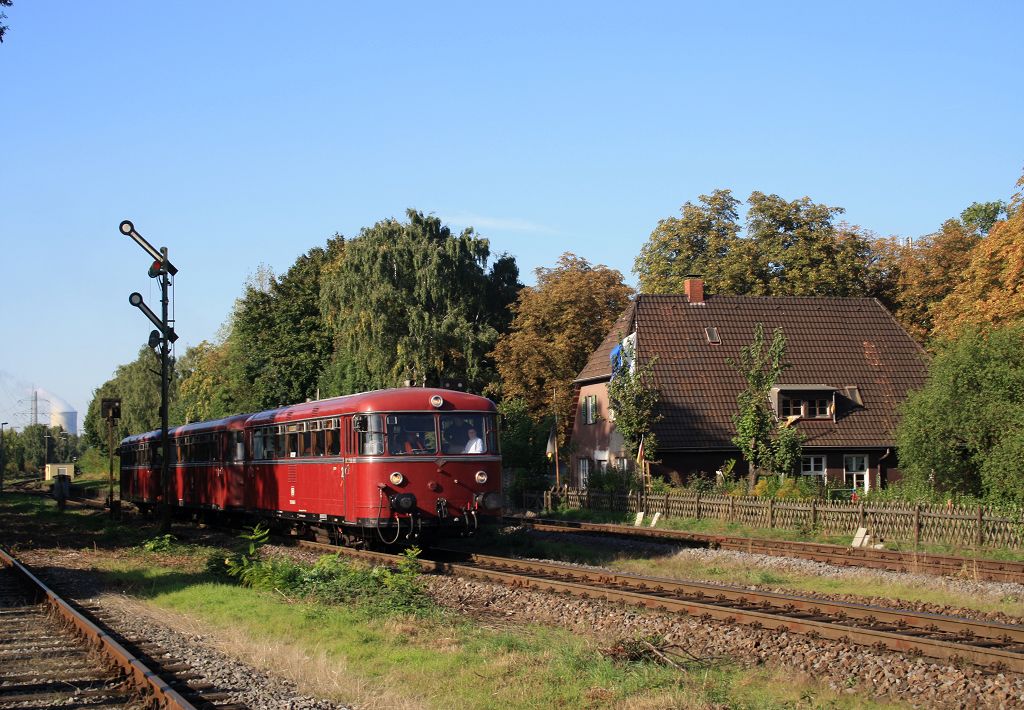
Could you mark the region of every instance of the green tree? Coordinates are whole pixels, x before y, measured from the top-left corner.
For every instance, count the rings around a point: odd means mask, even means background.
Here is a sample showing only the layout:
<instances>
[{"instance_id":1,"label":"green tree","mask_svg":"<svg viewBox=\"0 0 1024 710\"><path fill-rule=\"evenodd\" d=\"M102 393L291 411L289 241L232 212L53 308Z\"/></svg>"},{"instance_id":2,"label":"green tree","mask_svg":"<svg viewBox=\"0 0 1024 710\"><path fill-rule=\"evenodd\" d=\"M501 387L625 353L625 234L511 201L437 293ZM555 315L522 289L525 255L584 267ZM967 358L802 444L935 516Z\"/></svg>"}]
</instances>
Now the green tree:
<instances>
[{"instance_id":1,"label":"green tree","mask_svg":"<svg viewBox=\"0 0 1024 710\"><path fill-rule=\"evenodd\" d=\"M537 420L532 416L526 403L522 398L509 398L497 405L502 416L501 443L503 469L506 475L510 476L509 489L514 495L524 491L543 490L547 485L547 473L549 464L545 456L545 450L552 420L551 416Z\"/></svg>"},{"instance_id":2,"label":"green tree","mask_svg":"<svg viewBox=\"0 0 1024 710\"><path fill-rule=\"evenodd\" d=\"M1000 200L981 203L975 202L961 212L960 219L964 225L984 235L988 234L997 221L1007 216L1007 204Z\"/></svg>"},{"instance_id":3,"label":"green tree","mask_svg":"<svg viewBox=\"0 0 1024 710\"><path fill-rule=\"evenodd\" d=\"M233 340L228 339L216 344L203 341L187 350L177 363L176 370L179 376L178 391L171 419L185 423L218 419L256 409L252 401L252 389L243 381L240 358L232 353L238 346Z\"/></svg>"},{"instance_id":4,"label":"green tree","mask_svg":"<svg viewBox=\"0 0 1024 710\"><path fill-rule=\"evenodd\" d=\"M468 229L455 236L438 218L408 209L406 223L391 218L364 229L346 244L345 255L336 268L325 274L321 291L321 312L334 333L334 354L321 383L325 391L338 394L382 387L400 386L405 380L420 385L459 387L478 392L491 377L491 363L487 357L498 337L497 327L508 320L501 303L516 290L517 272L510 257L501 257L488 273L489 243Z\"/></svg>"},{"instance_id":5,"label":"green tree","mask_svg":"<svg viewBox=\"0 0 1024 710\"><path fill-rule=\"evenodd\" d=\"M537 268L537 286L523 288L513 309L515 315L509 332L500 338L492 354L500 376L500 393L503 398L522 398L534 420L539 421L552 414L552 398L559 416L561 442L572 425L575 404L572 382L628 304L633 291L624 283L621 272L601 265L593 266L586 260L571 253L564 253L555 268Z\"/></svg>"},{"instance_id":6,"label":"green tree","mask_svg":"<svg viewBox=\"0 0 1024 710\"><path fill-rule=\"evenodd\" d=\"M0 12L0 43L2 43L6 32L9 28L6 24L3 23L7 16L5 12ZM13 4L13 0L0 0L0 7L11 7Z\"/></svg>"},{"instance_id":7,"label":"green tree","mask_svg":"<svg viewBox=\"0 0 1024 710\"><path fill-rule=\"evenodd\" d=\"M639 276L641 293L682 293L686 275L701 274L709 290L715 293L733 293L742 290L744 275L736 271L734 262L726 260L730 255L734 255L741 246L739 239L740 227L737 210L739 203L728 190L719 189L708 195L699 195L699 205L687 201L680 210L680 217L671 217L661 220L635 260L634 270Z\"/></svg>"},{"instance_id":8,"label":"green tree","mask_svg":"<svg viewBox=\"0 0 1024 710\"><path fill-rule=\"evenodd\" d=\"M781 327L773 331L771 343L767 345L763 327L760 323L756 325L752 344L741 348L739 360L729 362L744 378L747 387L738 395L739 412L733 417L736 434L731 441L739 448L748 463L748 488L753 490L759 471L785 476L793 472L801 454L801 436L796 429L779 422L771 405L770 392L788 366L784 364L786 340Z\"/></svg>"},{"instance_id":9,"label":"green tree","mask_svg":"<svg viewBox=\"0 0 1024 710\"><path fill-rule=\"evenodd\" d=\"M132 362L118 367L113 378L96 389L87 410L84 423L85 440L88 445L98 448L105 456L108 452L106 422L101 418L100 405L102 398L118 397L122 400L121 411L122 416L114 433L115 446L125 436L158 429L160 425L160 380L158 356L149 347L142 347L136 359ZM178 384L173 367L170 391L170 411L176 411L175 401Z\"/></svg>"},{"instance_id":10,"label":"green tree","mask_svg":"<svg viewBox=\"0 0 1024 710\"><path fill-rule=\"evenodd\" d=\"M202 380L187 383L190 388L196 387L199 393L209 389L211 411L215 416L251 409L263 409L308 400L316 395L318 383L331 357L333 336L321 310L321 284L324 274L330 274L344 258L346 240L337 233L322 247L315 247L304 254L279 278L267 270L260 271L246 286L243 296L236 304L229 327L229 333L218 353L207 348L196 360ZM230 364L230 369L220 374L211 368L219 366L209 358ZM203 404L200 398L190 407L197 415Z\"/></svg>"},{"instance_id":11,"label":"green tree","mask_svg":"<svg viewBox=\"0 0 1024 710\"><path fill-rule=\"evenodd\" d=\"M624 445L631 459L636 459L641 441L644 447L644 455L647 460L655 460L657 452L657 440L653 430L655 425L663 417L655 412L659 397L654 378L654 361L641 364L634 361L634 354L628 346L624 346L623 359L624 365L616 369L609 384L609 407L614 413L615 428L623 438Z\"/></svg>"},{"instance_id":12,"label":"green tree","mask_svg":"<svg viewBox=\"0 0 1024 710\"><path fill-rule=\"evenodd\" d=\"M739 203L727 189L700 196L700 204L685 203L680 217L661 220L633 264L643 293L680 293L687 274L702 274L708 293L727 295L801 295L846 296L871 294L873 257L870 238L858 228L836 221L844 209L813 202L807 197L790 201L755 191L749 196L745 230L742 234L738 213Z\"/></svg>"},{"instance_id":13,"label":"green tree","mask_svg":"<svg viewBox=\"0 0 1024 710\"><path fill-rule=\"evenodd\" d=\"M994 503L1024 503L1024 377L1024 323L983 332L969 328L956 339L942 342L930 366L928 381L922 389L911 393L901 408L901 418L896 433L900 466L904 476L917 483L930 483L940 490L982 496Z\"/></svg>"}]
</instances>

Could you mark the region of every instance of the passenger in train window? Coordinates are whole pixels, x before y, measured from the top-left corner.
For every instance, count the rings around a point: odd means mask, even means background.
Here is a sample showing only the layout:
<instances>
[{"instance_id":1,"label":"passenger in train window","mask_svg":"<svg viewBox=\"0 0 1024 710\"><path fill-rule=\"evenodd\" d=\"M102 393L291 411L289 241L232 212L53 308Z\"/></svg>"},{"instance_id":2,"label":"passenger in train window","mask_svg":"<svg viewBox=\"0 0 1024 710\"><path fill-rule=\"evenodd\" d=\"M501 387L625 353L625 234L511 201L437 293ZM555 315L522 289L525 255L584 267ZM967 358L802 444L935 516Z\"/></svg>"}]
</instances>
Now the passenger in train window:
<instances>
[{"instance_id":1,"label":"passenger in train window","mask_svg":"<svg viewBox=\"0 0 1024 710\"><path fill-rule=\"evenodd\" d=\"M484 452L483 440L478 436L476 430L470 427L467 431L467 441L463 450L463 453L468 454L479 454Z\"/></svg>"}]
</instances>

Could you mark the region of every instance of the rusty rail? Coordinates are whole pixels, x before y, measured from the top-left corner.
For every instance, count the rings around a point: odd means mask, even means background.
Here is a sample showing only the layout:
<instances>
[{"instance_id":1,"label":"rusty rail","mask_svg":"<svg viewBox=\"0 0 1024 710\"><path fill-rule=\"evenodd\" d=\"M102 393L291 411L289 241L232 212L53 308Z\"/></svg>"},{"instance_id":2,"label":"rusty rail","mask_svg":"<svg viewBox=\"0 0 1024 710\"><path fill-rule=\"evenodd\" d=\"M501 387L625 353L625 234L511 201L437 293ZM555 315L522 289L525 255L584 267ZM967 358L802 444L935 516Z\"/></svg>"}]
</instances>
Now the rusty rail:
<instances>
[{"instance_id":1,"label":"rusty rail","mask_svg":"<svg viewBox=\"0 0 1024 710\"><path fill-rule=\"evenodd\" d=\"M125 673L127 678L131 679L136 687L152 698L156 706L170 710L196 710L194 706L140 660L129 652L106 632L76 610L5 550L0 549L0 564L15 570L44 597L57 614L69 623L85 640Z\"/></svg>"},{"instance_id":2,"label":"rusty rail","mask_svg":"<svg viewBox=\"0 0 1024 710\"><path fill-rule=\"evenodd\" d=\"M563 532L583 532L635 539L644 539L664 543L696 543L710 548L813 560L839 566L855 566L892 571L966 577L974 580L1024 583L1024 563L919 552L909 552L868 548L858 548L822 543L752 538L587 522L563 521L550 519L506 517L506 522L518 524L540 531Z\"/></svg>"},{"instance_id":3,"label":"rusty rail","mask_svg":"<svg viewBox=\"0 0 1024 710\"><path fill-rule=\"evenodd\" d=\"M609 600L649 608L760 628L797 633L891 651L931 657L952 663L969 662L997 671L1024 672L1024 627L806 597L754 591L726 586L597 571L561 564L436 550L451 558L418 561L423 572L455 574L519 587ZM394 564L398 556L302 541L301 546L335 552L377 563Z\"/></svg>"}]
</instances>

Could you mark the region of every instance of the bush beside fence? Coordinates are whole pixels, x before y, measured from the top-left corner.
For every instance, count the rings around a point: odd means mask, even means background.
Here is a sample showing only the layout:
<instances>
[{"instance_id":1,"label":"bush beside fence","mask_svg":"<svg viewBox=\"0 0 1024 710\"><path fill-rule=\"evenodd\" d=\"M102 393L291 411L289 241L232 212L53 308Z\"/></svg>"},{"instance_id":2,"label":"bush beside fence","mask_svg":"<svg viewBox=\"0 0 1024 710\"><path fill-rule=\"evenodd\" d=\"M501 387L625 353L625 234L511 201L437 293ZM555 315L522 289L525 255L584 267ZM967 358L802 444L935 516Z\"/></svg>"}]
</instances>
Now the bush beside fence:
<instances>
[{"instance_id":1,"label":"bush beside fence","mask_svg":"<svg viewBox=\"0 0 1024 710\"><path fill-rule=\"evenodd\" d=\"M927 543L966 547L1024 548L1024 517L1020 511L999 510L981 506L957 506L882 502L874 503L809 500L800 501L692 493L649 494L646 499L638 493L619 494L573 489L558 489L522 496L525 508L549 510L563 509L626 513L659 513L666 518L714 519L757 527L805 530L837 535L854 535L858 527L865 527L874 540L900 541L916 544Z\"/></svg>"}]
</instances>

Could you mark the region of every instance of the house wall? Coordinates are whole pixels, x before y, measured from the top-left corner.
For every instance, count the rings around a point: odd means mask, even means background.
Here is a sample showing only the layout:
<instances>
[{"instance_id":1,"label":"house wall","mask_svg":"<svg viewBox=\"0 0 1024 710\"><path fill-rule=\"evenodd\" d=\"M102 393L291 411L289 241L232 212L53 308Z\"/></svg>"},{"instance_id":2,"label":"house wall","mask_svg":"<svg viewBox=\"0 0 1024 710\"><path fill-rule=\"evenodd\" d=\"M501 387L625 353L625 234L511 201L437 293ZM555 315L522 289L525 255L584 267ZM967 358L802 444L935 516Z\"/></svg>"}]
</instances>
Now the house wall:
<instances>
[{"instance_id":1,"label":"house wall","mask_svg":"<svg viewBox=\"0 0 1024 710\"><path fill-rule=\"evenodd\" d=\"M614 467L617 459L625 456L622 438L615 429L610 417L608 390L608 382L598 382L580 386L572 434L571 475L562 478L574 485L579 485L580 460L585 459L589 461L590 470L596 470L603 466ZM585 403L588 396L595 396L596 406L594 423L585 423Z\"/></svg>"}]
</instances>

